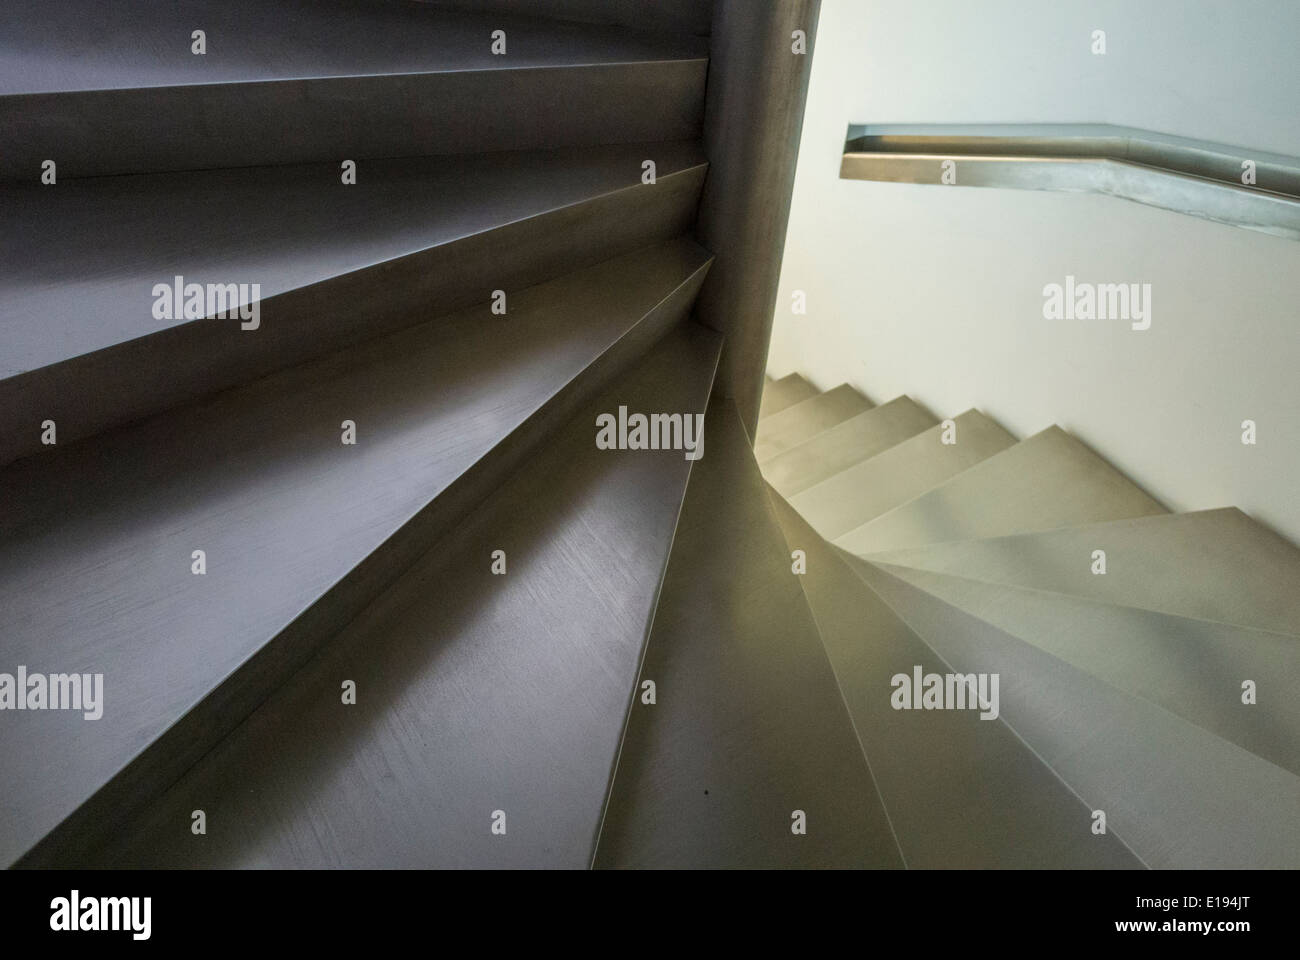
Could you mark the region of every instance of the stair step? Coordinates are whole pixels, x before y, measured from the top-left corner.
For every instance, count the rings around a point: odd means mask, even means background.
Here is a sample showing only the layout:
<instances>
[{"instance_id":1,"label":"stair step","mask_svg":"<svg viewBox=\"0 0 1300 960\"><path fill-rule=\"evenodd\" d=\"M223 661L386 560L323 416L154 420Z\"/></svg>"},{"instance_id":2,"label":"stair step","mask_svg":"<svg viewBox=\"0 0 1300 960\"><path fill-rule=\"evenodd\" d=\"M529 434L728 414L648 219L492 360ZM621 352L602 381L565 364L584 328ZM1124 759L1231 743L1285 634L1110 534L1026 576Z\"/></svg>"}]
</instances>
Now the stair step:
<instances>
[{"instance_id":1,"label":"stair step","mask_svg":"<svg viewBox=\"0 0 1300 960\"><path fill-rule=\"evenodd\" d=\"M972 409L955 418L957 444L944 444L942 424L931 428L790 497L791 503L824 538L832 540L907 502L985 459L1013 445L1016 439L998 424Z\"/></svg>"},{"instance_id":2,"label":"stair step","mask_svg":"<svg viewBox=\"0 0 1300 960\"><path fill-rule=\"evenodd\" d=\"M843 384L826 392L791 405L763 419L757 428L753 454L760 464L782 452L843 421L872 408L873 404L847 384Z\"/></svg>"},{"instance_id":3,"label":"stair step","mask_svg":"<svg viewBox=\"0 0 1300 960\"><path fill-rule=\"evenodd\" d=\"M777 380L767 378L761 399L759 416L760 420L772 414L780 411L794 404L818 395L818 389L799 375L793 373Z\"/></svg>"},{"instance_id":4,"label":"stair step","mask_svg":"<svg viewBox=\"0 0 1300 960\"><path fill-rule=\"evenodd\" d=\"M446 531L591 395L685 315L709 265L707 253L684 238L637 252L516 293L508 318L486 318L478 307L445 317L90 440L12 464L0 473L0 535L9 545L0 558L0 607L7 612L0 661L46 672L104 673L107 699L104 718L90 724L68 713L13 713L0 728L0 780L12 786L0 811L0 863L9 864L76 811L49 844L76 850L80 830L111 826L115 813L189 765ZM206 551L206 576L190 572L194 550ZM341 444L343 420L356 422L356 445Z\"/></svg>"},{"instance_id":5,"label":"stair step","mask_svg":"<svg viewBox=\"0 0 1300 960\"><path fill-rule=\"evenodd\" d=\"M887 867L901 863L801 588L738 416L729 401L710 407L706 454L694 467L639 679L656 683L656 704L633 701L594 864L604 868ZM807 835L792 833L796 809L806 813Z\"/></svg>"},{"instance_id":6,"label":"stair step","mask_svg":"<svg viewBox=\"0 0 1300 960\"><path fill-rule=\"evenodd\" d=\"M791 496L932 427L939 421L907 396L901 396L880 406L848 419L764 462L762 469L765 478L782 496Z\"/></svg>"},{"instance_id":7,"label":"stair step","mask_svg":"<svg viewBox=\"0 0 1300 960\"><path fill-rule=\"evenodd\" d=\"M681 451L600 451L593 442L596 416L624 405L639 411L704 412L719 351L718 334L688 322L671 331L636 367L582 409L507 481L209 754L93 858L90 865L193 867L584 868L590 864L610 775L691 465ZM196 807L209 811L209 833L196 843L185 824ZM339 691L343 678L356 682L356 706L342 706ZM505 575L490 572L494 550L505 551ZM496 810L505 813L505 835L491 832Z\"/></svg>"},{"instance_id":8,"label":"stair step","mask_svg":"<svg viewBox=\"0 0 1300 960\"><path fill-rule=\"evenodd\" d=\"M1025 440L836 540L840 547L861 555L937 542L988 537L1065 527L1099 521L1152 515L1166 512L1163 507L1082 443L1055 425Z\"/></svg>"},{"instance_id":9,"label":"stair step","mask_svg":"<svg viewBox=\"0 0 1300 960\"><path fill-rule=\"evenodd\" d=\"M791 548L806 551L807 573L801 578L841 689L905 860L909 868L1137 868L1143 866L1114 834L1093 837L1090 832L1090 809L1037 758L1002 720L980 720L976 713L956 710L894 710L891 705L891 679L899 673L910 677L916 665L929 674L950 670L847 565L853 559L829 546L785 500L773 491L772 499Z\"/></svg>"},{"instance_id":10,"label":"stair step","mask_svg":"<svg viewBox=\"0 0 1300 960\"><path fill-rule=\"evenodd\" d=\"M96 0L12 0L5 4L0 40L0 128L6 131L0 178L39 181L44 159L55 159L60 179L98 175L328 161L337 169L342 160L692 139L699 135L707 66L706 39L409 3L338 0L184 0L163 4L104 4ZM193 31L206 33L206 54L193 54ZM506 54L491 52L497 30L506 32Z\"/></svg>"},{"instance_id":11,"label":"stair step","mask_svg":"<svg viewBox=\"0 0 1300 960\"><path fill-rule=\"evenodd\" d=\"M87 179L50 189L28 184L0 186L0 195L16 228L0 240L8 268L0 286L3 307L0 350L0 462L41 451L42 421L54 419L62 443L476 302L489 323L491 292L515 290L688 231L706 169L697 143L672 143L537 153L368 162L353 187L341 186L331 165ZM244 331L240 319L155 319L155 283L171 288L177 275L197 284L260 283L259 327ZM640 184L641 156L658 157L659 181L653 188Z\"/></svg>"},{"instance_id":12,"label":"stair step","mask_svg":"<svg viewBox=\"0 0 1300 960\"><path fill-rule=\"evenodd\" d=\"M1234 508L1113 521L1046 532L950 543L876 554L872 560L985 581L1076 595L1102 602L1300 636L1300 549ZM1093 574L1094 550L1105 550L1106 575Z\"/></svg>"},{"instance_id":13,"label":"stair step","mask_svg":"<svg viewBox=\"0 0 1300 960\"><path fill-rule=\"evenodd\" d=\"M958 673L980 672L1000 675L1000 713L1026 744L1094 810L1105 811L1107 825L1152 869L1296 868L1300 863L1300 777L1144 699L1130 695L860 559L856 569L920 637Z\"/></svg>"},{"instance_id":14,"label":"stair step","mask_svg":"<svg viewBox=\"0 0 1300 960\"><path fill-rule=\"evenodd\" d=\"M875 562L876 566L903 581L1134 696L1142 697L1294 773L1300 773L1300 700L1276 685L1284 678L1300 677L1300 638L1103 603L1070 596L943 575ZM1242 704L1242 681L1253 680L1258 687L1258 703Z\"/></svg>"},{"instance_id":15,"label":"stair step","mask_svg":"<svg viewBox=\"0 0 1300 960\"><path fill-rule=\"evenodd\" d=\"M544 16L558 19L619 25L631 28L707 36L710 32L712 0L656 0L652 5L640 0L522 0L421 0L445 6L517 15L522 9L532 16Z\"/></svg>"}]
</instances>

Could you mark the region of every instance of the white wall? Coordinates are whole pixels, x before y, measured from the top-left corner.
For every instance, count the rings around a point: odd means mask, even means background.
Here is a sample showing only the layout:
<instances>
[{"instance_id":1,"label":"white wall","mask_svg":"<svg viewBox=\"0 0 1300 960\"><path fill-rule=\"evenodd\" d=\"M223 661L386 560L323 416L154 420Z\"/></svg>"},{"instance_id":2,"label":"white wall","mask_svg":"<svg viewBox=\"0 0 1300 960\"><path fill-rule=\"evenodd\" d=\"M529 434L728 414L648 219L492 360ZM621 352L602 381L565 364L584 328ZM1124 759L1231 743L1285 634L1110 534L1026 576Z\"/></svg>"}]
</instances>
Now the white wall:
<instances>
[{"instance_id":1,"label":"white wall","mask_svg":"<svg viewBox=\"0 0 1300 960\"><path fill-rule=\"evenodd\" d=\"M1300 543L1300 243L1101 196L839 180L839 160L848 123L1113 123L1300 156L1300 1L1098 0L823 0L768 368L775 377L799 371L823 389L848 381L878 403L904 392L943 417L976 406L1021 437L1056 423L1080 437L1173 510L1235 505ZM1042 318L1043 287L1071 273L1080 281L1152 283L1153 326L1139 333L1122 321L1049 321ZM1239 425L1246 418L1258 421L1258 445L1242 446ZM1106 29L1108 54L1095 57L1089 50L1092 29ZM790 312L794 290L807 292L807 316Z\"/></svg>"}]
</instances>

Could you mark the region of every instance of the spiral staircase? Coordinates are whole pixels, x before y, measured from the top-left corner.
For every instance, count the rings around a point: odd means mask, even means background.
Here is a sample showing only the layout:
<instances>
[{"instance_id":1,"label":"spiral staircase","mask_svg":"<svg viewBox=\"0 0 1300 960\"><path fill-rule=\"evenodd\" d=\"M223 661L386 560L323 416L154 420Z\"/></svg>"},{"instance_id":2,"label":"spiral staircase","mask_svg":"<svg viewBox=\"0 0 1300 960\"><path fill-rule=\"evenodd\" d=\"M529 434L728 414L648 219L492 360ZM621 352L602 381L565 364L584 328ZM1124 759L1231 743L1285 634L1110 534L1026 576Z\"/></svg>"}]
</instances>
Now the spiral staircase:
<instances>
[{"instance_id":1,"label":"spiral staircase","mask_svg":"<svg viewBox=\"0 0 1300 960\"><path fill-rule=\"evenodd\" d=\"M1300 865L1296 639L1300 556L1235 510L1175 516L1057 429L1020 441L974 410L945 425L905 397L876 408L847 386L821 394L795 376L761 385L775 274L754 238L784 234L773 198L794 163L791 145L747 110L797 125L803 95L762 57L790 69L790 23L815 28L815 2L782 0L760 17L735 0L481 0L184 0L132 3L11 1L0 12L0 362L0 674L103 676L102 717L25 703L0 712L0 863L13 867L1144 867ZM1001 716L892 709L890 679L914 668L998 672ZM619 409L707 417L702 457L674 449L601 449L595 424ZM257 284L259 318L159 310L155 290L175 284ZM760 48L761 28L776 39L746 76L734 51ZM1094 549L1107 550L1106 576L1088 573Z\"/></svg>"},{"instance_id":2,"label":"spiral staircase","mask_svg":"<svg viewBox=\"0 0 1300 960\"><path fill-rule=\"evenodd\" d=\"M846 385L821 393L796 374L768 383L755 447L789 546L807 554L803 585L903 859L909 867L1004 867L1295 868L1300 860L1300 704L1294 695L1300 672L1300 550L1234 508L1172 514L1071 435L1055 426L1020 441L975 409L941 422L905 395L876 407ZM896 710L889 697L891 678L918 666L926 674L998 674L1001 706L995 719L960 710Z\"/></svg>"}]
</instances>

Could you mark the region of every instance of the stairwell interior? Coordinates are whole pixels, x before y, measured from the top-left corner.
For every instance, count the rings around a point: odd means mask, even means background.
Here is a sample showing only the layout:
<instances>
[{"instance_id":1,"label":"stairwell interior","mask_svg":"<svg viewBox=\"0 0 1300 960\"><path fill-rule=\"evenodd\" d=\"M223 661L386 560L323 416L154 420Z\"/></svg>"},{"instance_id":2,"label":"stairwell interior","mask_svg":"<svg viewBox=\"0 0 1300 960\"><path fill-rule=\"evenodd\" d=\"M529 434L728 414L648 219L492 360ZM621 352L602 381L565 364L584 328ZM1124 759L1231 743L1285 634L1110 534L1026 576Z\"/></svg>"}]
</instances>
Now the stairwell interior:
<instances>
[{"instance_id":1,"label":"stairwell interior","mask_svg":"<svg viewBox=\"0 0 1300 960\"><path fill-rule=\"evenodd\" d=\"M404 0L193 0L156 4L12 1L0 15L0 706L0 863L10 867L831 868L1294 866L1300 863L1297 550L1232 508L1175 516L1063 430L1019 439L973 409L945 421L904 397L876 406L847 386L821 393L799 377L762 378L808 60L790 47L793 31L815 37L816 2L777 0L758 14L744 0L408 2ZM999 674L999 713L895 708L893 678L913 671ZM703 450L600 448L596 424L619 410L706 418ZM1258 685L1258 704L1242 705L1244 680Z\"/></svg>"},{"instance_id":2,"label":"stairwell interior","mask_svg":"<svg viewBox=\"0 0 1300 960\"><path fill-rule=\"evenodd\" d=\"M823 393L795 373L767 383L754 449L790 547L805 554L804 588L905 862L910 867L1159 868L1287 868L1299 862L1300 715L1297 710L1300 550L1235 508L1172 514L1089 448L1057 426L1020 440L975 409L942 420L904 395L876 406L847 385ZM967 705L890 701L881 691L917 687L921 677L999 677L995 709L980 711L972 689Z\"/></svg>"}]
</instances>

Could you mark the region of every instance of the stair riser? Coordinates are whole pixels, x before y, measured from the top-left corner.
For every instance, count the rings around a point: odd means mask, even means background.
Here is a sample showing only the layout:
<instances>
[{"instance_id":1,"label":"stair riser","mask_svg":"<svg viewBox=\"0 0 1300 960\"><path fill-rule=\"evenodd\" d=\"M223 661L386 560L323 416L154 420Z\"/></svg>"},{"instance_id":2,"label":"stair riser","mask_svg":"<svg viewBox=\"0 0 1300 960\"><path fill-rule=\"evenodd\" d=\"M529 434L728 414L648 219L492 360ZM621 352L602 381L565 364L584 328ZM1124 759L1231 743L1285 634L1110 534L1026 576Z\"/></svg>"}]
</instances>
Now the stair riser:
<instances>
[{"instance_id":1,"label":"stair riser","mask_svg":"<svg viewBox=\"0 0 1300 960\"><path fill-rule=\"evenodd\" d=\"M594 863L598 868L649 868L896 867L902 865L804 597L737 412L731 402L715 402L709 410L709 449L692 473L640 676L657 684L657 704L632 703ZM807 835L792 834L792 812L804 809L809 825Z\"/></svg>"},{"instance_id":2,"label":"stair riser","mask_svg":"<svg viewBox=\"0 0 1300 960\"><path fill-rule=\"evenodd\" d=\"M491 317L484 297L494 289L516 290L678 235L688 230L706 171L702 164L662 177L652 189L638 185L268 298L260 304L260 328L244 332L234 318L195 321L0 381L0 464L43 451L40 423L49 418L57 423L59 444L74 441L400 328L427 320L430 312L451 312L482 301L485 317Z\"/></svg>"},{"instance_id":3,"label":"stair riser","mask_svg":"<svg viewBox=\"0 0 1300 960\"><path fill-rule=\"evenodd\" d=\"M1294 586L1300 582L1300 551L1281 537L1234 508L1127 520L1043 533L947 544L877 555L875 560L930 572L1071 595L1178 616L1300 636L1300 598ZM1104 576L1096 573L1095 550L1105 550L1108 569Z\"/></svg>"},{"instance_id":4,"label":"stair riser","mask_svg":"<svg viewBox=\"0 0 1300 960\"><path fill-rule=\"evenodd\" d=\"M707 263L695 272L584 371L358 565L186 714L146 747L121 772L41 840L18 864L25 867L54 866L104 841L118 825L169 786L292 675L327 641L521 465L554 431L687 316L708 268Z\"/></svg>"},{"instance_id":5,"label":"stair riser","mask_svg":"<svg viewBox=\"0 0 1300 960\"><path fill-rule=\"evenodd\" d=\"M220 744L100 850L72 852L76 866L248 867L584 868L589 864L608 774L691 463L675 451L604 452L592 444L596 415L624 402L638 409L704 410L721 339L700 326L686 322L671 329L638 363L570 419L486 501L427 553ZM214 809L238 830L215 829L197 842L184 827L195 807ZM497 807L509 812L509 837L495 836L484 826ZM356 680L357 704L339 707L338 677ZM508 555L508 572L491 571L487 560L497 548Z\"/></svg>"},{"instance_id":6,"label":"stair riser","mask_svg":"<svg viewBox=\"0 0 1300 960\"><path fill-rule=\"evenodd\" d=\"M779 412L795 404L816 396L818 392L816 388L797 374L792 374L779 380L768 383L765 387L759 412L760 420Z\"/></svg>"},{"instance_id":7,"label":"stair riser","mask_svg":"<svg viewBox=\"0 0 1300 960\"><path fill-rule=\"evenodd\" d=\"M863 564L858 571L957 673L987 672L1000 674L1000 714L1037 755L1093 809L1106 811L1108 827L1153 869L1295 868L1300 862L1300 778L1144 700L1126 694L871 565Z\"/></svg>"},{"instance_id":8,"label":"stair riser","mask_svg":"<svg viewBox=\"0 0 1300 960\"><path fill-rule=\"evenodd\" d=\"M38 181L43 160L55 159L59 178L344 160L694 139L700 130L707 63L706 59L620 64L193 85L76 92L23 94L0 97L0 129L6 130L6 146L0 157L0 179Z\"/></svg>"},{"instance_id":9,"label":"stair riser","mask_svg":"<svg viewBox=\"0 0 1300 960\"><path fill-rule=\"evenodd\" d=\"M1294 773L1300 773L1300 702L1275 685L1281 678L1300 677L1300 649L1294 637L1169 616L1143 610L1083 600L1065 595L1020 589L876 563L879 568L923 591L1132 695L1142 697ZM1241 681L1252 678L1272 695L1261 696L1258 704L1247 707L1241 703Z\"/></svg>"},{"instance_id":10,"label":"stair riser","mask_svg":"<svg viewBox=\"0 0 1300 960\"><path fill-rule=\"evenodd\" d=\"M1164 508L1078 440L1054 426L952 478L946 483L870 521L836 543L860 555L925 545L930 543L992 537L1165 513Z\"/></svg>"},{"instance_id":11,"label":"stair riser","mask_svg":"<svg viewBox=\"0 0 1300 960\"><path fill-rule=\"evenodd\" d=\"M754 445L755 458L761 464L814 436L872 408L872 403L845 385L788 407L766 419L757 427Z\"/></svg>"},{"instance_id":12,"label":"stair riser","mask_svg":"<svg viewBox=\"0 0 1300 960\"><path fill-rule=\"evenodd\" d=\"M763 463L764 478L783 496L790 497L936 426L935 418L906 398L901 398L844 422Z\"/></svg>"},{"instance_id":13,"label":"stair riser","mask_svg":"<svg viewBox=\"0 0 1300 960\"><path fill-rule=\"evenodd\" d=\"M1136 868L1142 864L1114 837L1094 838L1086 831L1087 810L1002 722L982 720L971 711L898 711L892 706L893 676L910 675L918 664L924 672L946 673L948 668L848 566L858 561L828 546L782 497L772 496L791 547L806 550L808 571L802 578L828 655L907 865L913 869Z\"/></svg>"},{"instance_id":14,"label":"stair riser","mask_svg":"<svg viewBox=\"0 0 1300 960\"><path fill-rule=\"evenodd\" d=\"M942 428L928 430L791 497L790 502L824 538L833 539L847 549L852 549L856 533L874 520L1014 444L1014 438L997 424L973 410L955 418L960 440L955 446L942 444Z\"/></svg>"}]
</instances>

